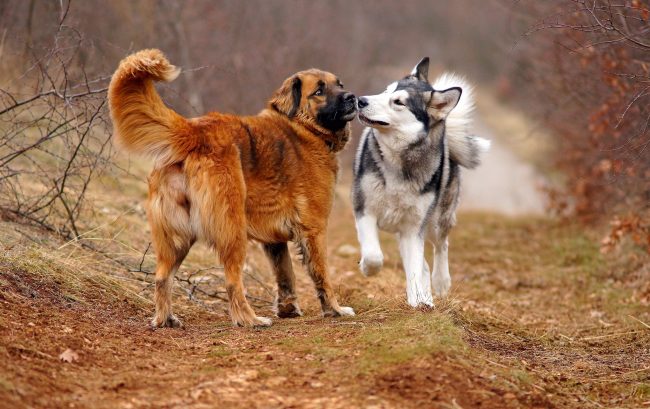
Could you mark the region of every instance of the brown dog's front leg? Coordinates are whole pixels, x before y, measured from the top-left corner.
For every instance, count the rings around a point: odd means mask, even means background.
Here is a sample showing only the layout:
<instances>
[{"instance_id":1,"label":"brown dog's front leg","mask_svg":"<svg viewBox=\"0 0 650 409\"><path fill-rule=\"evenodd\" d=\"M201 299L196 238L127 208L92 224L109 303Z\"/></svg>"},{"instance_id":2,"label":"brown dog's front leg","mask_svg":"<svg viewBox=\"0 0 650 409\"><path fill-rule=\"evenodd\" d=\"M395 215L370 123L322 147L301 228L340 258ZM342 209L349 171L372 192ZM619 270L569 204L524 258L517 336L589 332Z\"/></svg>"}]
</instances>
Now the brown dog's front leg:
<instances>
[{"instance_id":1,"label":"brown dog's front leg","mask_svg":"<svg viewBox=\"0 0 650 409\"><path fill-rule=\"evenodd\" d=\"M322 311L324 316L351 316L355 314L353 308L339 306L330 284L327 270L326 255L326 242L324 232L312 235L306 235L301 241L301 247L303 254L303 260L307 268L308 272L314 283L318 297L321 303Z\"/></svg>"},{"instance_id":2,"label":"brown dog's front leg","mask_svg":"<svg viewBox=\"0 0 650 409\"><path fill-rule=\"evenodd\" d=\"M286 242L284 243L264 244L264 250L269 260L277 281L277 295L275 303L276 313L279 318L291 318L303 315L298 305L295 290L295 276L293 271L288 247Z\"/></svg>"}]
</instances>

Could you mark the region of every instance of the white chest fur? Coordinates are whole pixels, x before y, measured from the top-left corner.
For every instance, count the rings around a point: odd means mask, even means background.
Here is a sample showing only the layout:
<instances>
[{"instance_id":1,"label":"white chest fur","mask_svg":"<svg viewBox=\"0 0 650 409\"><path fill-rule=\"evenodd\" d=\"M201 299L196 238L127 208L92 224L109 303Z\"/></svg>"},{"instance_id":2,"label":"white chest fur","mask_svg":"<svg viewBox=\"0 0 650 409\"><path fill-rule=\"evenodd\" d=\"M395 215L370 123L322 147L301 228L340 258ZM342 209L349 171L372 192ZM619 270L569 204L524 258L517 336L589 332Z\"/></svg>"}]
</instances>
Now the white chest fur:
<instances>
[{"instance_id":1,"label":"white chest fur","mask_svg":"<svg viewBox=\"0 0 650 409\"><path fill-rule=\"evenodd\" d=\"M363 189L366 194L366 212L376 217L379 228L388 232L405 234L420 229L434 198L434 193L422 194L417 186L405 182L401 177L396 175L390 170L384 169L384 181L375 174L364 175L362 182Z\"/></svg>"}]
</instances>

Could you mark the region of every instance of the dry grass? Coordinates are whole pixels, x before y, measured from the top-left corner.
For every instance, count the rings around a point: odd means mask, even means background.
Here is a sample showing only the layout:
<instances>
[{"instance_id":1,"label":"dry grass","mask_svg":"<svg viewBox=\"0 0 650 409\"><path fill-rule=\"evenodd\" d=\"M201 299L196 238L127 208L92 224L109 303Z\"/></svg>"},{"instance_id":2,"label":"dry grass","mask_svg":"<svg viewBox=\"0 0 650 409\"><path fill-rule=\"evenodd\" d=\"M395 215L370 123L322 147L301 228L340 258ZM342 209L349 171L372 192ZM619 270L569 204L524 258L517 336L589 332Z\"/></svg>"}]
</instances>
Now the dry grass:
<instances>
[{"instance_id":1,"label":"dry grass","mask_svg":"<svg viewBox=\"0 0 650 409\"><path fill-rule=\"evenodd\" d=\"M214 256L202 246L195 247L180 273L175 294L175 308L189 329L149 331L146 324L152 311L150 276L136 270L151 271L155 262L151 253L141 256L149 241L142 205L146 164L132 164L128 178L107 177L90 193L96 209L95 227L78 242L63 242L41 231L5 221L0 226L1 263L0 300L4 312L0 317L0 399L17 407L67 407L73 403L79 407L199 407L217 404L235 407L479 407L639 407L650 401L650 322L647 260L633 251L604 256L598 252L596 233L545 218L510 218L488 213L463 213L452 236L450 259L454 286L448 300L438 300L433 311L413 311L404 303L404 282L395 239L382 234L387 266L380 275L366 280L357 271L357 256L338 253L339 246L356 243L345 177L338 189L330 230L329 255L331 273L343 304L354 306L358 316L337 320L319 318L319 307L310 282L301 265L295 261L300 301L306 316L293 320L276 320L269 330L232 329L224 300L197 292L188 297L188 289L197 282L207 293L223 291L222 273ZM262 252L252 243L247 263L246 285L259 313L271 315L272 278ZM80 361L64 365L56 358L66 347L79 351ZM216 267L197 274L199 268ZM102 252L88 250L88 243Z\"/></svg>"}]
</instances>

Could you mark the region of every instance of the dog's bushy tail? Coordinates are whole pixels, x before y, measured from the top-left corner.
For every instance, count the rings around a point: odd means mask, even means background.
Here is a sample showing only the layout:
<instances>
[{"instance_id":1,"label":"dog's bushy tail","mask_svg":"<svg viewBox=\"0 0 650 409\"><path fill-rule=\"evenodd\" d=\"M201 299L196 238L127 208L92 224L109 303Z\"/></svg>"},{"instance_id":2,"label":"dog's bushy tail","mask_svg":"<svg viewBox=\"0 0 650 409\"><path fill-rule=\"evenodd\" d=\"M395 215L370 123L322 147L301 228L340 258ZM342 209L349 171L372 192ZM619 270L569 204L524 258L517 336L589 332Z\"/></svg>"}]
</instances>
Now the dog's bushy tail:
<instances>
[{"instance_id":1,"label":"dog's bushy tail","mask_svg":"<svg viewBox=\"0 0 650 409\"><path fill-rule=\"evenodd\" d=\"M166 106L154 86L153 81L173 81L181 71L169 62L161 51L154 49L146 49L133 54L123 59L113 76L109 85L108 96L111 117L114 125L114 138L118 145L129 151L153 157L160 166L183 160L188 150L186 145L189 141L184 136L189 127L189 121Z\"/></svg>"},{"instance_id":2,"label":"dog's bushy tail","mask_svg":"<svg viewBox=\"0 0 650 409\"><path fill-rule=\"evenodd\" d=\"M453 73L445 73L438 77L432 85L435 90L444 90L453 87L462 87L462 95L457 105L449 114L446 120L446 137L451 158L462 166L471 169L476 167L480 164L481 156L484 152L488 151L490 146L490 141L472 134L473 112L475 108L474 99L474 90L472 85L463 77Z\"/></svg>"}]
</instances>

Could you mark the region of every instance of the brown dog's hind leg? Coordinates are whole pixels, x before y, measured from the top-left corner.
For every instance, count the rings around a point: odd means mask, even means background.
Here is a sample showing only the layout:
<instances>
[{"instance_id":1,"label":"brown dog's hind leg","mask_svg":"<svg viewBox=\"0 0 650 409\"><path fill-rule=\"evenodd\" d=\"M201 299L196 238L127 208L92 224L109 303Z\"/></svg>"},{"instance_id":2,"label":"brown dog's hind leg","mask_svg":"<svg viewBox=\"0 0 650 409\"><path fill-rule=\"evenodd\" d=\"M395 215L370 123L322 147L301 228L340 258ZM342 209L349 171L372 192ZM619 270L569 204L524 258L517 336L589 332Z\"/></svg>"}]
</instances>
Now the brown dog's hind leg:
<instances>
[{"instance_id":1,"label":"brown dog's hind leg","mask_svg":"<svg viewBox=\"0 0 650 409\"><path fill-rule=\"evenodd\" d=\"M150 191L148 205L148 215L153 237L153 243L157 258L157 263L155 275L155 292L154 296L156 311L151 323L155 327L182 327L181 323L172 312L172 299L173 277L189 251L194 241L194 236L191 230L185 187L185 180L179 168L171 167L165 169L154 171L150 178Z\"/></svg>"},{"instance_id":2,"label":"brown dog's hind leg","mask_svg":"<svg viewBox=\"0 0 650 409\"><path fill-rule=\"evenodd\" d=\"M151 322L152 327L162 327L183 328L181 321L172 313L172 295L173 279L174 275L188 251L177 253L170 258L160 257L161 252L157 249L158 255L155 276L155 291L154 295L156 310L155 315Z\"/></svg>"},{"instance_id":3,"label":"brown dog's hind leg","mask_svg":"<svg viewBox=\"0 0 650 409\"><path fill-rule=\"evenodd\" d=\"M295 292L295 278L288 247L286 242L284 243L263 244L264 250L269 260L277 280L277 294L275 302L276 315L281 318L292 318L302 316L302 313L297 302L297 298Z\"/></svg>"},{"instance_id":4,"label":"brown dog's hind leg","mask_svg":"<svg viewBox=\"0 0 650 409\"><path fill-rule=\"evenodd\" d=\"M257 316L246 299L242 278L242 272L245 259L247 240L244 221L240 220L234 209L236 201L226 204L221 202L221 205L227 206L221 226L216 226L218 231L222 231L222 236L216 244L217 251L224 265L225 273L226 288L229 300L229 310L232 321L235 326L271 326L271 319Z\"/></svg>"},{"instance_id":5,"label":"brown dog's hind leg","mask_svg":"<svg viewBox=\"0 0 650 409\"><path fill-rule=\"evenodd\" d=\"M312 235L306 235L301 241L301 246L305 263L309 274L313 281L321 304L323 316L327 317L346 316L350 316L355 315L353 308L339 306L338 302L329 282L326 259L326 245L325 234L320 233Z\"/></svg>"},{"instance_id":6,"label":"brown dog's hind leg","mask_svg":"<svg viewBox=\"0 0 650 409\"><path fill-rule=\"evenodd\" d=\"M224 265L226 286L229 302L230 317L236 326L271 326L271 319L257 316L246 299L242 278L242 272L246 254L247 240L247 228L245 210L246 189L239 159L239 151L233 146L228 146L211 157L197 156L188 158L186 165L194 205L198 207L200 222L203 236L216 251Z\"/></svg>"}]
</instances>

